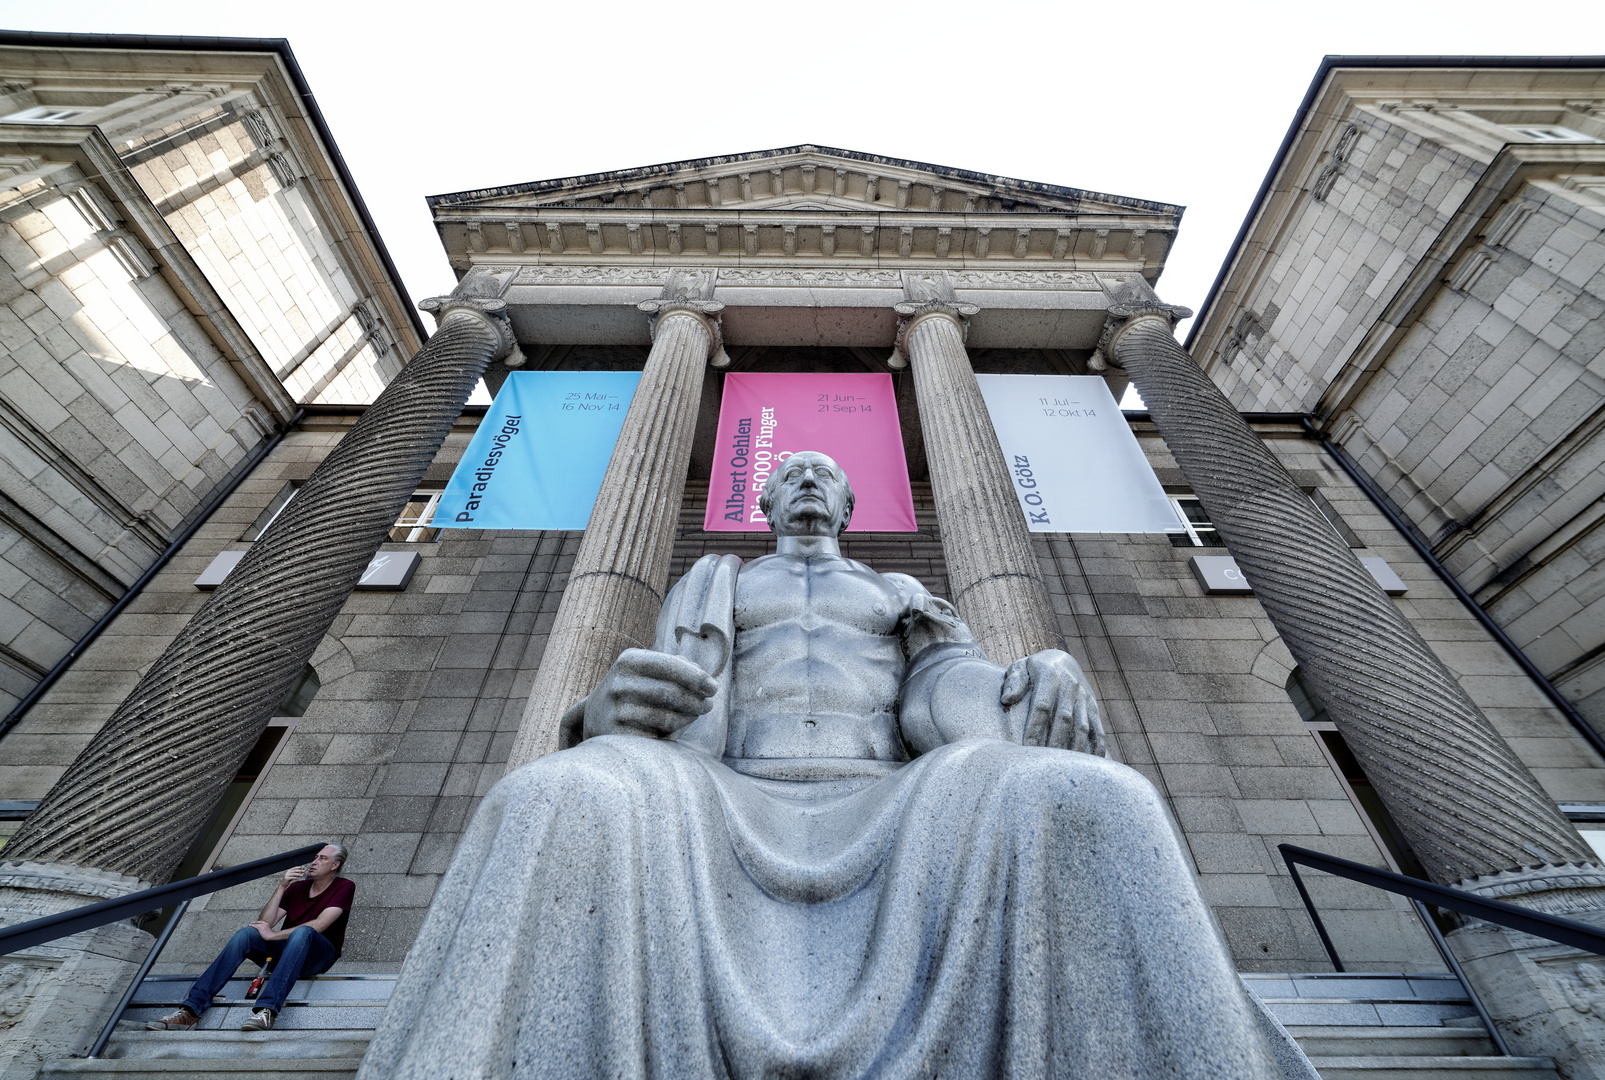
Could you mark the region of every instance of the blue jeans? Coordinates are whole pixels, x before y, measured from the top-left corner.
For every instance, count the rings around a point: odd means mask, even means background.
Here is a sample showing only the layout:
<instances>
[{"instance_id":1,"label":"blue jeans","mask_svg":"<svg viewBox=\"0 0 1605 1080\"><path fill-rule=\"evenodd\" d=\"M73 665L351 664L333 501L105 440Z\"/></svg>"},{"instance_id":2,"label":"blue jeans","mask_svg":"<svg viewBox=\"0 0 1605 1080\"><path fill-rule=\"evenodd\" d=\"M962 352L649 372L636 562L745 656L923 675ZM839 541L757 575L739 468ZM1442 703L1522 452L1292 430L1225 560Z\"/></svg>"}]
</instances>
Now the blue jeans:
<instances>
[{"instance_id":1,"label":"blue jeans","mask_svg":"<svg viewBox=\"0 0 1605 1080\"><path fill-rule=\"evenodd\" d=\"M294 928L287 939L266 941L255 928L247 926L237 931L209 968L194 983L183 1004L199 1017L211 1003L213 997L228 981L246 958L277 958L272 974L256 1000L255 1008L268 1008L277 1015L298 978L317 975L329 970L336 958L335 948L323 935L308 925Z\"/></svg>"}]
</instances>

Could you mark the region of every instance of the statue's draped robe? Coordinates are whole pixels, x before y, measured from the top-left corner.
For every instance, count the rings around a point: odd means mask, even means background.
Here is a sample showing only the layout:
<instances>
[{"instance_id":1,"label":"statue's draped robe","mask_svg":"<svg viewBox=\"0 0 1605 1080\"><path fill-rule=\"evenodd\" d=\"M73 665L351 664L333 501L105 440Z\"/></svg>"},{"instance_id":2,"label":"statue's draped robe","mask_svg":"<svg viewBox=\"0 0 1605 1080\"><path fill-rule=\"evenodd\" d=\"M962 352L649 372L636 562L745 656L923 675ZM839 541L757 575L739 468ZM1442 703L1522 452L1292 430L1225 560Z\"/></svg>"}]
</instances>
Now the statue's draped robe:
<instances>
[{"instance_id":1,"label":"statue's draped robe","mask_svg":"<svg viewBox=\"0 0 1605 1080\"><path fill-rule=\"evenodd\" d=\"M906 764L833 762L814 780L751 777L688 743L609 735L540 759L509 774L485 798L433 903L359 1076L363 1078L650 1078L1201 1077L1268 1080L1278 1074L1153 788L1132 769L1087 755L978 738L945 745ZM656 647L676 653L674 618L665 618Z\"/></svg>"}]
</instances>

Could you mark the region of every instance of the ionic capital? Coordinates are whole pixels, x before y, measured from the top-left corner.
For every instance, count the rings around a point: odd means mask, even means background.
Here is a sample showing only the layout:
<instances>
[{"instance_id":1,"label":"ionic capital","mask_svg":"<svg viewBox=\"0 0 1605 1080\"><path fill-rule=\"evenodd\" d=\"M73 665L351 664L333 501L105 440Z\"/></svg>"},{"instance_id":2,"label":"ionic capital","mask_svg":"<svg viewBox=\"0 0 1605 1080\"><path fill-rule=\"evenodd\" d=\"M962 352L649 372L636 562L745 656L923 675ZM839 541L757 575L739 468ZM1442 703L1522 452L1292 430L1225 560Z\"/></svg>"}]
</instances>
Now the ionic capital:
<instances>
[{"instance_id":1,"label":"ionic capital","mask_svg":"<svg viewBox=\"0 0 1605 1080\"><path fill-rule=\"evenodd\" d=\"M517 342L507 314L507 301L497 298L449 295L429 298L419 302L418 307L435 317L437 328L443 326L448 317L455 314L463 314L480 322L498 334L499 345L491 361L504 359L509 367L521 367L526 361Z\"/></svg>"},{"instance_id":2,"label":"ionic capital","mask_svg":"<svg viewBox=\"0 0 1605 1080\"><path fill-rule=\"evenodd\" d=\"M1107 309L1107 316L1097 347L1088 362L1088 370L1099 373L1111 365L1123 367L1118 355L1120 340L1131 327L1147 321L1161 320L1167 333L1172 331L1176 323L1193 315L1193 311L1185 306L1165 304L1144 284L1127 283L1116 292Z\"/></svg>"},{"instance_id":3,"label":"ionic capital","mask_svg":"<svg viewBox=\"0 0 1605 1080\"><path fill-rule=\"evenodd\" d=\"M967 339L969 317L978 313L980 308L973 304L930 300L922 303L903 302L893 306L899 317L893 352L886 363L895 371L908 367L910 356L908 345L909 335L916 326L928 319L939 318L950 320L958 327L962 339Z\"/></svg>"},{"instance_id":4,"label":"ionic capital","mask_svg":"<svg viewBox=\"0 0 1605 1080\"><path fill-rule=\"evenodd\" d=\"M696 318L701 321L709 336L708 361L715 368L729 367L730 359L724 349L722 335L722 315L725 305L713 299L718 270L693 270L671 269L660 297L639 303L636 307L648 315L650 335L655 343L661 325L668 317L680 315Z\"/></svg>"},{"instance_id":5,"label":"ionic capital","mask_svg":"<svg viewBox=\"0 0 1605 1080\"><path fill-rule=\"evenodd\" d=\"M895 371L908 367L910 359L908 347L909 334L920 323L931 318L946 318L958 327L962 339L967 338L968 318L980 312L979 306L958 299L950 278L944 271L930 272L904 272L902 276L905 300L893 306L899 317L893 352L886 363Z\"/></svg>"},{"instance_id":6,"label":"ionic capital","mask_svg":"<svg viewBox=\"0 0 1605 1080\"><path fill-rule=\"evenodd\" d=\"M715 369L729 366L730 360L723 347L722 330L722 312L725 306L722 302L707 300L675 299L671 300L654 299L640 302L636 307L648 315L651 338L655 342L663 321L672 316L681 315L698 319L703 324L709 335L708 361Z\"/></svg>"}]
</instances>

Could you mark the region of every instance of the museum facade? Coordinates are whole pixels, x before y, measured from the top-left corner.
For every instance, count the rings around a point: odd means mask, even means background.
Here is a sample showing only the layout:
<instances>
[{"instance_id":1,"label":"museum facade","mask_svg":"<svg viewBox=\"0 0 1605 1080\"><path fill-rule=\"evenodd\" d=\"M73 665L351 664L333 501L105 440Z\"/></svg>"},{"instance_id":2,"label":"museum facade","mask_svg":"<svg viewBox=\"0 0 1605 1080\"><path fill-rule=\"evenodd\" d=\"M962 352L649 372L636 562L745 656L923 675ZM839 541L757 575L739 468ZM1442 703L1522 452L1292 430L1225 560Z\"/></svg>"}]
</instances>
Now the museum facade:
<instances>
[{"instance_id":1,"label":"museum facade","mask_svg":"<svg viewBox=\"0 0 1605 1080\"><path fill-rule=\"evenodd\" d=\"M1286 843L1598 922L1605 765L1591 699L1594 372L1603 344L1605 65L1325 64L1188 341L1194 363L1176 342L1160 276L1183 216L1178 206L810 145L434 196L428 203L459 284L424 304L438 322L427 342L373 232L287 52L268 45L11 40L0 51L11 171L0 183L8 269L5 469L7 618L15 718L0 740L0 797L17 830L0 883L6 923L323 840L347 844L360 893L340 970L378 975L399 971L477 801L507 770L564 745L564 715L625 647L648 645L666 591L705 553L768 554L769 534L708 528L730 487L720 411L733 376L878 377L894 403L913 528L844 533L841 551L879 571L909 574L955 605L994 661L1064 647L1094 682L1113 756L1159 790L1240 972L1329 972L1332 964L1277 846ZM488 410L464 404L478 378L496 393L513 373L640 373L584 529L466 529L435 515ZM1175 515L1166 532L1041 531L977 377L1101 378L1114 402L1135 382L1147 408L1121 418ZM1456 947L1514 1049L1583 1078L1604 1042L1584 954L1492 934ZM1351 970L1408 974L1442 967L1414 909L1391 894L1312 874L1308 888ZM130 926L79 949L43 946L9 959L38 1003L71 965L103 974L108 995L142 943ZM194 971L261 903L248 885L194 903L162 961ZM0 1063L25 1076L47 1041L18 1027ZM118 461L128 476L115 507L97 488ZM373 560L390 555L405 575L369 580Z\"/></svg>"}]
</instances>

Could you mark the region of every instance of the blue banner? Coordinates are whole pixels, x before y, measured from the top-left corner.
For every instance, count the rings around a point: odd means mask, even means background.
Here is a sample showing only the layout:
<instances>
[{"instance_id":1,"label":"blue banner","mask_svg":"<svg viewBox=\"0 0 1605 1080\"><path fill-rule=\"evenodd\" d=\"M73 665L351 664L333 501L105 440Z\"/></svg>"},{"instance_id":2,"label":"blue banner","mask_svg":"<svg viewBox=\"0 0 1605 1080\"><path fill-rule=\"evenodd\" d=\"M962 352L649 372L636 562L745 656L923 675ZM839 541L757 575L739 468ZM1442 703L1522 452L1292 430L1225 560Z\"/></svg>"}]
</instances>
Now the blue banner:
<instances>
[{"instance_id":1,"label":"blue banner","mask_svg":"<svg viewBox=\"0 0 1605 1080\"><path fill-rule=\"evenodd\" d=\"M431 525L442 528L548 530L584 530L641 373L620 371L510 372L439 500Z\"/></svg>"}]
</instances>

